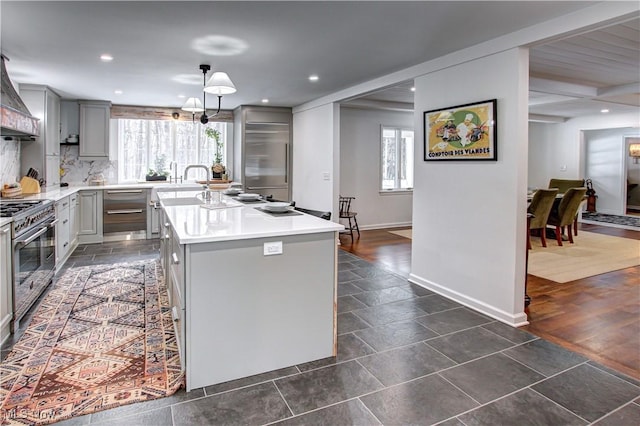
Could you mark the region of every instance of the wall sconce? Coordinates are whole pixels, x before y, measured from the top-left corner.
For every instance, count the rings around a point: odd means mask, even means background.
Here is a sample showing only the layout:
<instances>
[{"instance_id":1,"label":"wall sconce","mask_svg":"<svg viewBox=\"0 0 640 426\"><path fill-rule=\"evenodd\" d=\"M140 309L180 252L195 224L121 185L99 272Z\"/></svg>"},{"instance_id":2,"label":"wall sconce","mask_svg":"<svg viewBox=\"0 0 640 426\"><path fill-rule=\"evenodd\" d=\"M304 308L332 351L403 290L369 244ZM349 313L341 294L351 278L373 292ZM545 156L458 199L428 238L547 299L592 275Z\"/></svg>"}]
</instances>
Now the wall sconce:
<instances>
[{"instance_id":1,"label":"wall sconce","mask_svg":"<svg viewBox=\"0 0 640 426\"><path fill-rule=\"evenodd\" d=\"M630 144L629 145L629 156L633 158L633 163L638 164L640 156L640 143L632 143Z\"/></svg>"}]
</instances>

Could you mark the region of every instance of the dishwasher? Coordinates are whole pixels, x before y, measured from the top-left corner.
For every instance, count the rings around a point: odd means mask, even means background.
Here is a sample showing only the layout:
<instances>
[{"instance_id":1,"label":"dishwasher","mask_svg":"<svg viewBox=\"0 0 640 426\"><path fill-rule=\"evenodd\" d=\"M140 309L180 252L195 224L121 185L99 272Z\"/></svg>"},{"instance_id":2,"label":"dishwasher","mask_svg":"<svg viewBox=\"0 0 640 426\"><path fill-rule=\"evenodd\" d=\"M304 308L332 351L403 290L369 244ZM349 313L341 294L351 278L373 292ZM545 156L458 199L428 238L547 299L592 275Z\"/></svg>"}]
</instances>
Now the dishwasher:
<instances>
[{"instance_id":1,"label":"dishwasher","mask_svg":"<svg viewBox=\"0 0 640 426\"><path fill-rule=\"evenodd\" d=\"M115 235L124 233L129 234L141 234L140 237L146 236L147 224L147 208L148 204L147 199L148 195L146 189L115 189L111 190L105 190L103 195L103 233L105 238L111 235Z\"/></svg>"}]
</instances>

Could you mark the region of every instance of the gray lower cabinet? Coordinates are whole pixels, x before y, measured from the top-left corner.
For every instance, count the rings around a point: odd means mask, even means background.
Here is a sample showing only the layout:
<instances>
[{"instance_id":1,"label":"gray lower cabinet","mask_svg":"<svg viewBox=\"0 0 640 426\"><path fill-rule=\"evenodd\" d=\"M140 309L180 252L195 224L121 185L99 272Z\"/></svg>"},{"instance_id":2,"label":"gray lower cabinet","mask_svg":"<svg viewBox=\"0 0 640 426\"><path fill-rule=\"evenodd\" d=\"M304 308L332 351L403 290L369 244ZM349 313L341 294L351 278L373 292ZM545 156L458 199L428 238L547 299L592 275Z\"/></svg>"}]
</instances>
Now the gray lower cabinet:
<instances>
[{"instance_id":1,"label":"gray lower cabinet","mask_svg":"<svg viewBox=\"0 0 640 426\"><path fill-rule=\"evenodd\" d=\"M69 196L69 219L70 221L69 230L70 250L74 250L78 243L79 217L80 212L79 205L79 195L76 193Z\"/></svg>"},{"instance_id":2,"label":"gray lower cabinet","mask_svg":"<svg viewBox=\"0 0 640 426\"><path fill-rule=\"evenodd\" d=\"M99 243L103 241L103 228L102 224L103 200L103 190L84 190L78 192L79 203L78 239L79 243Z\"/></svg>"},{"instance_id":3,"label":"gray lower cabinet","mask_svg":"<svg viewBox=\"0 0 640 426\"><path fill-rule=\"evenodd\" d=\"M0 228L0 344L4 342L10 335L10 324L13 316L12 297L13 299L12 288L12 276L13 272L11 250L12 252L11 237L11 223Z\"/></svg>"},{"instance_id":4,"label":"gray lower cabinet","mask_svg":"<svg viewBox=\"0 0 640 426\"><path fill-rule=\"evenodd\" d=\"M175 326L176 340L178 344L182 369L184 370L187 356L185 352L186 348L185 342L186 336L186 329L185 312L186 308L185 297L185 270L184 247L178 243L178 239L170 229L171 236L168 242L169 257L168 262L168 271L170 286L168 290L170 301L172 308L172 315Z\"/></svg>"},{"instance_id":5,"label":"gray lower cabinet","mask_svg":"<svg viewBox=\"0 0 640 426\"><path fill-rule=\"evenodd\" d=\"M56 202L55 206L57 223L56 226L56 253L55 257L56 261L56 269L59 269L65 261L68 256L69 251L71 247L70 230L70 197L64 197Z\"/></svg>"}]
</instances>

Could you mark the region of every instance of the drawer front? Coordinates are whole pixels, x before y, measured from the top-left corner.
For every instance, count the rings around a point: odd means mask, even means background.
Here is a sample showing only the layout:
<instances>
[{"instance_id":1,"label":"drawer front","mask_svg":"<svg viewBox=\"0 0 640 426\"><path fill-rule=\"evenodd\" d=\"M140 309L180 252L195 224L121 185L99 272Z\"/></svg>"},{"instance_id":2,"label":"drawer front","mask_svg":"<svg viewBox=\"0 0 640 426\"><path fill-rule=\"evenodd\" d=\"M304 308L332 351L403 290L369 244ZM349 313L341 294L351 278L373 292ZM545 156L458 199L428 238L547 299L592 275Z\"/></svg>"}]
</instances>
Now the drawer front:
<instances>
[{"instance_id":1,"label":"drawer front","mask_svg":"<svg viewBox=\"0 0 640 426\"><path fill-rule=\"evenodd\" d=\"M106 206L108 202L116 202L135 203L140 206L146 207L147 199L147 189L122 189L118 190L114 189L115 190L104 190L104 201Z\"/></svg>"},{"instance_id":2,"label":"drawer front","mask_svg":"<svg viewBox=\"0 0 640 426\"><path fill-rule=\"evenodd\" d=\"M131 231L146 230L146 210L138 208L124 208L110 209L105 205L103 220L103 225L104 233Z\"/></svg>"}]
</instances>

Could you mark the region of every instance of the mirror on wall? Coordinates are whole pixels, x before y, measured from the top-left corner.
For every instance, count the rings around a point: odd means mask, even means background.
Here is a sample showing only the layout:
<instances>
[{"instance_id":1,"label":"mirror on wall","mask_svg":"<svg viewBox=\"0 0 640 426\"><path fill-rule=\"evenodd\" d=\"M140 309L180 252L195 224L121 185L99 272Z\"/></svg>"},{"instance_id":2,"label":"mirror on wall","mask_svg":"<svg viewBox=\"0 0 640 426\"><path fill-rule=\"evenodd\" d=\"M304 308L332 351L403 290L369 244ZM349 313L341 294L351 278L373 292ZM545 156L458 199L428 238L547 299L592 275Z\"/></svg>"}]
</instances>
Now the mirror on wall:
<instances>
[{"instance_id":1,"label":"mirror on wall","mask_svg":"<svg viewBox=\"0 0 640 426\"><path fill-rule=\"evenodd\" d=\"M636 215L640 216L640 135L624 136L624 144L626 156L626 215Z\"/></svg>"}]
</instances>

